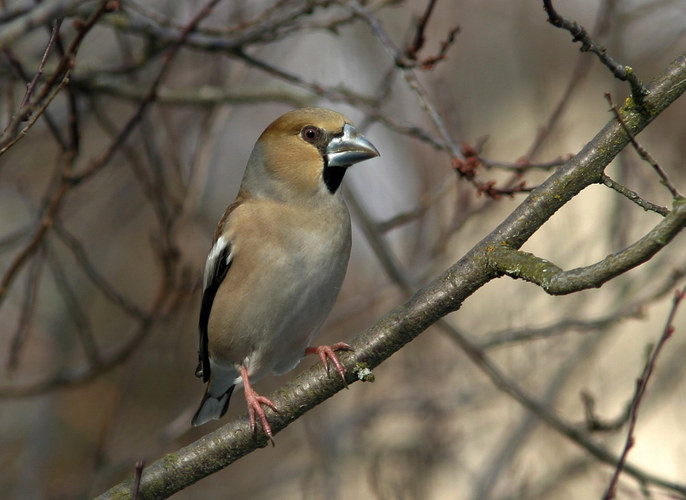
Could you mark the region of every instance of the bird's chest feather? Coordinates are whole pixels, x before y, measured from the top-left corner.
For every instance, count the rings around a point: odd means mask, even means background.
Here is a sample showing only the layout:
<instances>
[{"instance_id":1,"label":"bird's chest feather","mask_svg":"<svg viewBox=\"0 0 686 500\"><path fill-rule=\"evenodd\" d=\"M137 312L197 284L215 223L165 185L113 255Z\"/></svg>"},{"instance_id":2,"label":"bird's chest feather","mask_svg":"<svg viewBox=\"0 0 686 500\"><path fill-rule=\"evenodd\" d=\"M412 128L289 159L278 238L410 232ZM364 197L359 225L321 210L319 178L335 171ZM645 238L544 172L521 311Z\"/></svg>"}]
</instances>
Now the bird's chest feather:
<instances>
[{"instance_id":1,"label":"bird's chest feather","mask_svg":"<svg viewBox=\"0 0 686 500\"><path fill-rule=\"evenodd\" d=\"M209 324L210 346L213 337L221 339L215 346L223 351L221 357L239 363L248 359L258 377L267 371L284 372L296 365L311 338L328 314L339 292L346 270L350 252L350 222L346 208L334 206L332 210L317 213L286 208L280 213L274 212L275 207L252 214L250 231L239 231L234 239L234 260L225 280L213 306ZM239 309L236 304L250 304ZM240 219L234 223L240 227Z\"/></svg>"}]
</instances>

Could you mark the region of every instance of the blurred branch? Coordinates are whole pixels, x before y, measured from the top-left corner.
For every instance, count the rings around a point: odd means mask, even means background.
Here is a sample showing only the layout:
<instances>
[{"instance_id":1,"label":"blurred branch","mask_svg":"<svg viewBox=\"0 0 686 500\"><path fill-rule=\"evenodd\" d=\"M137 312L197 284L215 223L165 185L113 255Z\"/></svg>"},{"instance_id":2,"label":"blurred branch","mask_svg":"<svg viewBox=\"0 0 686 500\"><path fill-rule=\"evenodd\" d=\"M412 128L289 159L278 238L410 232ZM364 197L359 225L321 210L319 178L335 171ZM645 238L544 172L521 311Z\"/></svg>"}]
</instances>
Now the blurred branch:
<instances>
[{"instance_id":1,"label":"blurred branch","mask_svg":"<svg viewBox=\"0 0 686 500\"><path fill-rule=\"evenodd\" d=\"M480 164L476 148L466 145L460 148L452 137L450 132L441 114L433 103L414 70L414 65L405 63L405 54L396 46L379 21L368 8L356 2L350 2L349 7L361 17L370 27L373 33L383 46L402 74L408 87L415 95L420 105L432 122L440 137L442 148L449 153L452 166L457 173L475 187L478 194L482 194L493 199L497 199L503 196L511 196L517 193L530 192L532 188L526 186L526 182L520 180L518 172L501 187L496 187L496 181L482 181L477 178L477 169ZM438 56L419 62L425 69L431 69L437 61L443 59L447 50L454 40L459 28L455 28L450 31L448 40L442 44L441 51ZM415 39L415 43L423 44L423 29L422 24L427 22L434 5L430 3L423 19L419 22ZM416 57L416 52L409 52ZM414 50L412 45L409 50Z\"/></svg>"},{"instance_id":2,"label":"blurred branch","mask_svg":"<svg viewBox=\"0 0 686 500\"><path fill-rule=\"evenodd\" d=\"M497 388L506 393L530 411L550 427L584 449L603 463L616 467L620 459L610 452L604 447L594 442L592 438L578 427L568 422L559 416L546 404L529 395L514 379L505 375L491 359L465 336L455 329L450 335L469 357L489 378ZM643 483L654 484L682 494L686 494L686 484L681 484L669 481L629 464L625 464L625 472Z\"/></svg>"},{"instance_id":3,"label":"blurred branch","mask_svg":"<svg viewBox=\"0 0 686 500\"><path fill-rule=\"evenodd\" d=\"M158 261L162 269L162 278L157 288L156 294L149 308L147 316L136 320L136 325L123 343L116 349L108 353L102 353L97 357L98 363L94 366L90 365L67 372L49 376L44 379L24 384L0 386L0 398L23 398L37 395L53 390L89 382L118 366L125 361L138 350L141 344L148 336L155 322L160 320L165 313L165 309L174 295L173 280L172 281L174 258L168 252L158 255Z\"/></svg>"},{"instance_id":4,"label":"blurred branch","mask_svg":"<svg viewBox=\"0 0 686 500\"><path fill-rule=\"evenodd\" d=\"M155 100L158 104L173 105L211 106L219 104L244 105L253 105L257 103L276 102L287 104L296 107L311 106L317 101L310 96L276 89L255 89L254 87L242 89L235 89L205 85L187 90L161 87L158 90ZM138 85L120 82L113 79L97 78L81 78L74 76L70 83L80 90L89 94L108 95L136 102L144 101L146 97L146 91Z\"/></svg>"},{"instance_id":5,"label":"blurred branch","mask_svg":"<svg viewBox=\"0 0 686 500\"><path fill-rule=\"evenodd\" d=\"M445 41L441 43L440 49L437 55L427 57L418 61L419 52L424 46L426 39L425 33L427 24L435 6L436 0L429 0L424 13L417 23L414 37L412 42L405 52L407 58L418 63L421 69L428 70L433 69L437 63L445 59L447 52L454 42L456 36L460 30L459 26L452 28L449 32ZM404 60L401 65L409 65Z\"/></svg>"},{"instance_id":6,"label":"blurred branch","mask_svg":"<svg viewBox=\"0 0 686 500\"><path fill-rule=\"evenodd\" d=\"M179 51L186 43L188 38L202 20L208 16L219 0L210 0L197 12L164 55L162 65L152 83L149 87L145 96L134 113L122 128L117 136L106 151L81 172L70 177L69 182L76 185L94 174L106 165L113 155L137 126L149 105L155 101L160 84L170 69L172 61Z\"/></svg>"},{"instance_id":7,"label":"blurred branch","mask_svg":"<svg viewBox=\"0 0 686 500\"><path fill-rule=\"evenodd\" d=\"M51 91L46 97L42 103L33 103L23 106L18 113L12 120L0 137L0 156L7 151L26 135L36 122L44 113L53 100L67 84L69 80L69 71L67 71L62 79ZM20 123L25 120L21 117L30 115L26 125L20 130L18 130Z\"/></svg>"},{"instance_id":8,"label":"blurred branch","mask_svg":"<svg viewBox=\"0 0 686 500\"><path fill-rule=\"evenodd\" d=\"M142 118L147 106L154 101L157 88L167 71L174 56L184 43L184 39L220 0L210 0L187 25L181 36L165 55L165 60L145 98L103 154L78 174L72 173L73 153L61 159L61 167L57 181L49 186L44 196L43 209L29 240L11 261L0 280L0 305L1 307L14 280L29 259L40 247L46 235L58 217L63 202L70 191L104 167ZM163 306L172 294L176 267L177 252L169 238L170 227L165 225L162 238L158 245L157 257L163 269L163 275L158 293L148 313L143 314L134 307L118 299L116 293L100 279L95 280L107 296L124 307L138 318L137 333L121 347L108 355L97 355L95 366L90 366L65 374L54 376L23 386L0 387L0 397L19 397L37 394L48 390L91 380L127 359L147 335L153 323L163 312ZM59 67L63 66L65 60L71 61L84 35L96 21L110 6L110 2L103 2L86 24L82 26L61 60ZM62 236L91 278L96 276L87 260L79 252L79 245L63 231ZM156 192L152 198L154 208L160 208ZM43 88L52 88L49 81ZM160 223L167 224L166 218Z\"/></svg>"},{"instance_id":9,"label":"blurred branch","mask_svg":"<svg viewBox=\"0 0 686 500\"><path fill-rule=\"evenodd\" d=\"M64 303L65 308L75 327L77 335L84 350L89 368L96 369L100 364L102 357L96 341L94 333L87 315L73 287L68 278L67 274L56 256L49 252L48 255L48 264L52 273L59 292L60 297Z\"/></svg>"},{"instance_id":10,"label":"blurred branch","mask_svg":"<svg viewBox=\"0 0 686 500\"><path fill-rule=\"evenodd\" d=\"M63 225L59 220L56 220L53 228L57 236L72 254L81 269L90 280L110 301L118 306L132 316L141 320L149 320L148 315L140 308L131 302L123 295L116 290L107 281L97 270L93 263L90 260L87 253L81 244Z\"/></svg>"},{"instance_id":11,"label":"blurred branch","mask_svg":"<svg viewBox=\"0 0 686 500\"><path fill-rule=\"evenodd\" d=\"M47 78L40 89L36 89L36 83L40 80L39 75L33 79L20 105L0 137L0 154L5 152L21 138L47 107L60 90L68 83L69 74L74 64L76 55L85 37L95 25L98 20L114 6L106 0L101 2L99 6L86 21L80 21L77 25L77 32L66 50L61 51L62 56L51 76ZM45 51L44 59L54 44L59 40L59 28L62 24L58 23L55 28ZM17 133L20 125L31 112L35 114L22 132ZM43 73L43 62L38 69L38 73ZM30 97L35 93L35 98Z\"/></svg>"},{"instance_id":12,"label":"blurred branch","mask_svg":"<svg viewBox=\"0 0 686 500\"><path fill-rule=\"evenodd\" d=\"M89 3L93 0L54 0L42 3L26 11L26 13L5 24L0 31L0 49L3 49L11 44L17 39L37 27L47 23L58 17L65 17L71 15L83 4Z\"/></svg>"},{"instance_id":13,"label":"blurred branch","mask_svg":"<svg viewBox=\"0 0 686 500\"><path fill-rule=\"evenodd\" d=\"M307 81L296 73L291 72L246 53L242 52L236 56L249 65L266 73L278 79L307 90L316 96L324 98L334 102L343 102L355 107L377 122L381 123L394 132L414 138L431 145L437 149L447 149L445 142L418 126L410 125L399 122L373 105L374 96L367 96L359 94L341 85L333 87L324 86L316 82Z\"/></svg>"},{"instance_id":14,"label":"blurred branch","mask_svg":"<svg viewBox=\"0 0 686 500\"><path fill-rule=\"evenodd\" d=\"M47 59L51 51L55 44L62 23L62 19L58 18L54 24L49 41L44 52L37 70L34 76L28 84L26 92L19 106L19 110L23 109L28 105L32 95L35 90L39 80L43 73Z\"/></svg>"},{"instance_id":15,"label":"blurred branch","mask_svg":"<svg viewBox=\"0 0 686 500\"><path fill-rule=\"evenodd\" d=\"M612 313L593 319L566 318L546 326L496 332L489 334L487 338L478 343L479 348L486 350L511 344L551 338L572 331L585 333L606 329L628 319L642 317L647 306L661 299L675 287L686 275L686 267L674 271L662 285L653 293L646 297L625 305Z\"/></svg>"},{"instance_id":16,"label":"blurred branch","mask_svg":"<svg viewBox=\"0 0 686 500\"><path fill-rule=\"evenodd\" d=\"M248 45L264 44L277 41L296 30L300 29L300 21L304 16L311 15L316 9L327 7L338 2L334 0L282 1L274 2L272 7L263 10L254 18L223 30L209 29L196 30L185 38L187 47L208 52L224 52L231 53ZM185 27L168 19L164 16L137 2L130 2L131 9L124 9L116 16L112 16L106 21L118 30L153 39L157 45L163 46L175 43L183 34ZM379 6L383 6L386 2L378 2Z\"/></svg>"},{"instance_id":17,"label":"blurred branch","mask_svg":"<svg viewBox=\"0 0 686 500\"><path fill-rule=\"evenodd\" d=\"M22 305L19 323L10 343L9 355L6 361L6 370L11 373L15 371L18 366L20 353L28 337L30 331L32 318L36 307L36 297L39 287L44 262L42 258L36 258L31 261L26 282L25 294Z\"/></svg>"},{"instance_id":18,"label":"blurred branch","mask_svg":"<svg viewBox=\"0 0 686 500\"><path fill-rule=\"evenodd\" d=\"M629 143L629 139L616 120L612 120L576 155L538 187L493 231L471 249L468 253L436 279L418 291L405 303L395 308L350 342L354 352L340 354L340 360L347 369L346 381L350 384L381 363L441 318L458 309L467 298L500 273L491 264L492 249L507 246L517 250L559 209L586 187L599 181L607 164ZM261 433L252 433L245 415L143 469L140 485L140 498L165 498L204 477L227 466L243 456L268 443L268 439ZM280 411L276 413L267 410L274 434L343 388L344 384L339 378L326 376L324 370L317 366L308 370L271 396ZM631 108L626 110L625 120L634 135L646 127L658 113L670 106L686 89L686 54L675 59L650 85L646 100L647 107L654 111L650 116ZM603 448L588 440L582 432L561 422L548 407L532 405L530 398L521 398L512 392L516 385L500 383L500 373L480 349L463 337L457 337L458 343L469 357L490 376L499 388L509 391L547 423L585 448L600 460L616 465L617 459ZM686 495L686 486L664 481L627 464L625 470L645 480ZM131 498L134 482L132 478L115 486L98 498Z\"/></svg>"}]
</instances>

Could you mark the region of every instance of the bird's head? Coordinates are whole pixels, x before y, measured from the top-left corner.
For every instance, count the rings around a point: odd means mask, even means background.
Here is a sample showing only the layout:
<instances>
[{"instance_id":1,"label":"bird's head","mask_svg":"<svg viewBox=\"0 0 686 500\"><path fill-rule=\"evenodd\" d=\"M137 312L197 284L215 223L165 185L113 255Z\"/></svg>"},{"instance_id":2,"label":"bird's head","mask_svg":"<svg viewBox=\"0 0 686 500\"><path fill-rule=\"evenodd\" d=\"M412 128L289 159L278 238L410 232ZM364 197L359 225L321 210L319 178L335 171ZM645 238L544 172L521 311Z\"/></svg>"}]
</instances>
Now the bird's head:
<instances>
[{"instance_id":1,"label":"bird's head","mask_svg":"<svg viewBox=\"0 0 686 500\"><path fill-rule=\"evenodd\" d=\"M379 152L365 137L358 133L350 120L337 112L321 108L302 108L284 114L269 125L258 139L248 164L242 187L253 194L260 194L280 198L290 198L294 196L310 196L323 192L334 194L338 189L347 168L356 163L378 156Z\"/></svg>"}]
</instances>

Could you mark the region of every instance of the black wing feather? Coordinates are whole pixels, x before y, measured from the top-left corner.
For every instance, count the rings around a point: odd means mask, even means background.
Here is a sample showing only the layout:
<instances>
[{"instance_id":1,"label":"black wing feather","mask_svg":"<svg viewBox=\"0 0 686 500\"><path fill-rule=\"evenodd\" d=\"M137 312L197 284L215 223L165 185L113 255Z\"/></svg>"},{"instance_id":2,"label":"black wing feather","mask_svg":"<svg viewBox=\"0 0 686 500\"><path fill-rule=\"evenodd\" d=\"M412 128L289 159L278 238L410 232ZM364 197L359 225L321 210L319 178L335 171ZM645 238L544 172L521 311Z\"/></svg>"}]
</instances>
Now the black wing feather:
<instances>
[{"instance_id":1,"label":"black wing feather","mask_svg":"<svg viewBox=\"0 0 686 500\"><path fill-rule=\"evenodd\" d=\"M210 369L208 343L208 325L211 309L218 289L226 276L231 264L232 258L231 251L232 247L229 241L224 246L219 253L216 259L214 267L210 271L210 276L205 276L205 288L203 292L199 322L199 363L195 373L198 377L202 376L204 382L208 382L210 375Z\"/></svg>"}]
</instances>

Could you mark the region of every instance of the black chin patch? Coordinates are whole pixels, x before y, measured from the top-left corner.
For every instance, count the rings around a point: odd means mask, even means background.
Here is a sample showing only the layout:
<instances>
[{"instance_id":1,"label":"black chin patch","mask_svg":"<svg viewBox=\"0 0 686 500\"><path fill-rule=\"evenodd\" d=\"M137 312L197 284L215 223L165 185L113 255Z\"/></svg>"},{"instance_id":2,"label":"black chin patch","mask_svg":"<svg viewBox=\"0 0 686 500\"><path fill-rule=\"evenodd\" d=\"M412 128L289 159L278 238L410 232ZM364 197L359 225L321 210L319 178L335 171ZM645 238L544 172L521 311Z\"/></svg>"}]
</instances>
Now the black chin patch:
<instances>
[{"instance_id":1,"label":"black chin patch","mask_svg":"<svg viewBox=\"0 0 686 500\"><path fill-rule=\"evenodd\" d=\"M328 189L331 194L333 194L337 191L341 184L346 171L346 167L333 167L325 166L323 172L323 180Z\"/></svg>"}]
</instances>

